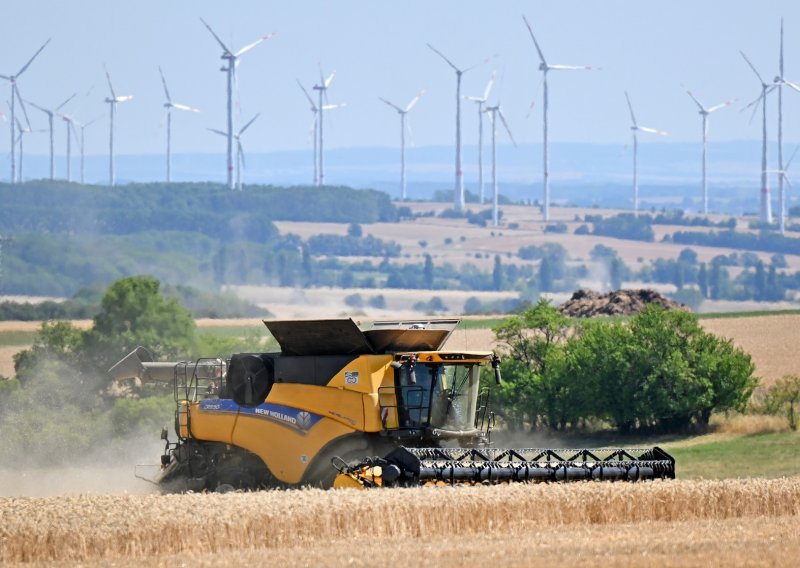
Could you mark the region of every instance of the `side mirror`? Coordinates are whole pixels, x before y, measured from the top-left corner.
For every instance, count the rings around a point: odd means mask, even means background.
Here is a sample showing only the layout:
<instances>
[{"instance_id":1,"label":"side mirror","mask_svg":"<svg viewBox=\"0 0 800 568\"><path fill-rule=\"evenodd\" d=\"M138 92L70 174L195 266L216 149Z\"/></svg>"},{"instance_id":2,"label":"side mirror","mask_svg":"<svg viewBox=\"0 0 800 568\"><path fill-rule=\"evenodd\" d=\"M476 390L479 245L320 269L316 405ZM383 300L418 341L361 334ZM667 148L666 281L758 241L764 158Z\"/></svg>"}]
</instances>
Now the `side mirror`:
<instances>
[{"instance_id":1,"label":"side mirror","mask_svg":"<svg viewBox=\"0 0 800 568\"><path fill-rule=\"evenodd\" d=\"M168 441L168 431L166 427L162 427L160 437L161 440Z\"/></svg>"},{"instance_id":2,"label":"side mirror","mask_svg":"<svg viewBox=\"0 0 800 568\"><path fill-rule=\"evenodd\" d=\"M492 357L491 364L494 372L495 380L496 384L500 385L502 381L501 377L500 364L500 359L495 353Z\"/></svg>"}]
</instances>

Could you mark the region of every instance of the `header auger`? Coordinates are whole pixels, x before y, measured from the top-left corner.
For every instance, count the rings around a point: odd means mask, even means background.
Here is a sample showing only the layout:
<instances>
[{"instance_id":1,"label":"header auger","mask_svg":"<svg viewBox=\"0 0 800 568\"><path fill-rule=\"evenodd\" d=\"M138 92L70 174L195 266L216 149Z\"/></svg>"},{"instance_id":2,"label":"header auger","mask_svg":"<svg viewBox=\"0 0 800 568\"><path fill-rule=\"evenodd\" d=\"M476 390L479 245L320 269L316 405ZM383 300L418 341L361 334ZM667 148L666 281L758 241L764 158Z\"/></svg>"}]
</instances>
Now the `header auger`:
<instances>
[{"instance_id":1,"label":"header auger","mask_svg":"<svg viewBox=\"0 0 800 568\"><path fill-rule=\"evenodd\" d=\"M363 332L352 320L348 320L274 321L264 322L280 345L280 352L234 354L228 359L216 358L170 363L153 362L147 350L139 347L110 370L111 377L172 384L177 406L175 421L176 442L169 442L166 430L161 435L167 443L159 471L151 480L167 491L251 489L308 485L323 487L353 487L476 484L593 480L632 481L675 477L675 461L661 449L499 449L491 446L490 435L494 420L489 408L489 389L480 389L480 367L491 364L500 383L499 359L492 352L440 350L460 321L448 320L377 322Z\"/></svg>"}]
</instances>

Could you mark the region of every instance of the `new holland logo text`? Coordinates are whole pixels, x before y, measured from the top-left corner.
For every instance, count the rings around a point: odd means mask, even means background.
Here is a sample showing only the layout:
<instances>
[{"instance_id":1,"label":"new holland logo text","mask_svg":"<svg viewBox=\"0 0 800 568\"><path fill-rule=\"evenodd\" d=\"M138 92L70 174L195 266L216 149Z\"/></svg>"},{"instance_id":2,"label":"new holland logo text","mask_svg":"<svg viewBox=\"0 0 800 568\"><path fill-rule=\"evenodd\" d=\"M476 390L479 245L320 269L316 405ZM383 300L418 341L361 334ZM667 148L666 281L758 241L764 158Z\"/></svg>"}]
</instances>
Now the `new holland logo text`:
<instances>
[{"instance_id":1,"label":"new holland logo text","mask_svg":"<svg viewBox=\"0 0 800 568\"><path fill-rule=\"evenodd\" d=\"M254 409L254 413L258 415L262 415L270 418L295 425L298 425L298 421L295 417L273 410L265 408L257 407Z\"/></svg>"}]
</instances>

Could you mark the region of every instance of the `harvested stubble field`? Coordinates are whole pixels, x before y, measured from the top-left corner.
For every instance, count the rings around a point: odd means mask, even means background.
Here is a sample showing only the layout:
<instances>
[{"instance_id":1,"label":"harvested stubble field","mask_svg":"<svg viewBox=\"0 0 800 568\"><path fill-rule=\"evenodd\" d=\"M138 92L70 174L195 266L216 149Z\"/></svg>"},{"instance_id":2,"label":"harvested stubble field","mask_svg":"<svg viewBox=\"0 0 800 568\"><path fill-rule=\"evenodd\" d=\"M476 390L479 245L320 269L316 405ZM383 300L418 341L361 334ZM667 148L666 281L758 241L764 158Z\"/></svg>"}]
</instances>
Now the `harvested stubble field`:
<instances>
[{"instance_id":1,"label":"harvested stubble field","mask_svg":"<svg viewBox=\"0 0 800 568\"><path fill-rule=\"evenodd\" d=\"M44 562L183 565L256 563L306 565L363 565L392 562L412 551L408 563L436 561L450 566L483 560L526 561L533 559L586 561L599 556L612 560L644 555L662 565L710 564L715 565L791 564L800 548L800 477L771 480L681 481L628 484L592 483L356 491L303 490L250 493L123 496L92 496L0 499L0 563Z\"/></svg>"}]
</instances>

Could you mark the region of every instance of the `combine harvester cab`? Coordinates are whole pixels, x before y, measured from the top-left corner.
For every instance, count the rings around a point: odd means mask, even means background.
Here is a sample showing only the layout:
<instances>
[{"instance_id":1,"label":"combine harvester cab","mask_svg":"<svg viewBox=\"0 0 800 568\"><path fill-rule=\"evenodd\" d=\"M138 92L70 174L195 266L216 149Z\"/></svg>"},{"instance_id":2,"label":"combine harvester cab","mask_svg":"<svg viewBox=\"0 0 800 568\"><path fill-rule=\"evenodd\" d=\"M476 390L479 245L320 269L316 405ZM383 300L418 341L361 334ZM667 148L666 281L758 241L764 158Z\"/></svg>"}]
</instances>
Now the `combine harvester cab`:
<instances>
[{"instance_id":1,"label":"combine harvester cab","mask_svg":"<svg viewBox=\"0 0 800 568\"><path fill-rule=\"evenodd\" d=\"M264 322L281 347L278 353L239 353L227 359L214 358L172 363L154 362L146 349L139 347L108 371L113 378L167 383L172 385L176 402L175 429L178 439L170 443L165 429L161 432L166 445L158 473L149 479L168 491L250 489L307 485L326 487L353 487L589 480L635 480L674 477L674 460L661 449L619 450L498 449L490 446L493 416L489 410L489 389L480 389L480 368L491 364L499 383L499 360L492 352L440 350L460 320L402 321L376 322L364 332L351 319L329 320Z\"/></svg>"}]
</instances>

